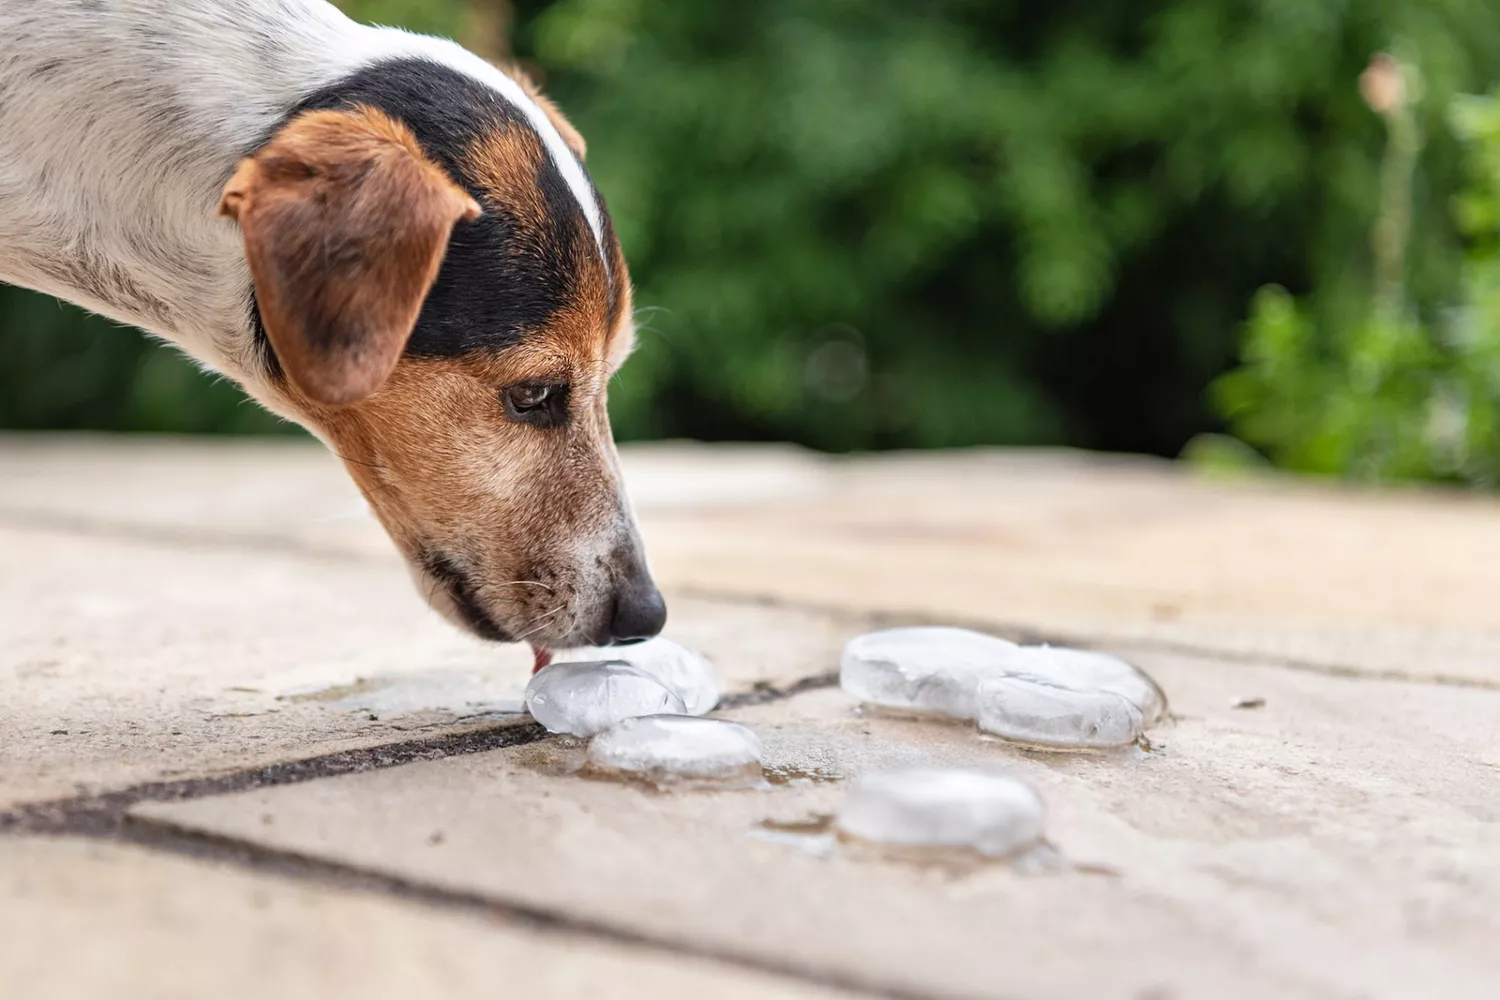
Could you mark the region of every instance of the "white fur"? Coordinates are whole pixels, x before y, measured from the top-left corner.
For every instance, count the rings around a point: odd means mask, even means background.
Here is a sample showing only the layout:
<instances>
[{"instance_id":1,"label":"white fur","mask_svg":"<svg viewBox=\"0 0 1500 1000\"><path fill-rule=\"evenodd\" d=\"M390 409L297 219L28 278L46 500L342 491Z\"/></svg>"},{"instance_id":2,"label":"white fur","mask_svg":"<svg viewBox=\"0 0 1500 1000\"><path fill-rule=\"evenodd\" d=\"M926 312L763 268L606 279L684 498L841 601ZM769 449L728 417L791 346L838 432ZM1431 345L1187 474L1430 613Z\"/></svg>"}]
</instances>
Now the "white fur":
<instances>
[{"instance_id":1,"label":"white fur","mask_svg":"<svg viewBox=\"0 0 1500 1000\"><path fill-rule=\"evenodd\" d=\"M239 159L252 150L299 99L377 60L402 56L427 58L479 79L523 112L542 139L602 244L600 211L582 168L546 115L513 80L455 43L393 29L359 26L323 0L0 0L0 280L44 291L172 340L204 365L229 374L274 407L254 358L248 312L250 280L238 229L215 214L221 191Z\"/></svg>"}]
</instances>

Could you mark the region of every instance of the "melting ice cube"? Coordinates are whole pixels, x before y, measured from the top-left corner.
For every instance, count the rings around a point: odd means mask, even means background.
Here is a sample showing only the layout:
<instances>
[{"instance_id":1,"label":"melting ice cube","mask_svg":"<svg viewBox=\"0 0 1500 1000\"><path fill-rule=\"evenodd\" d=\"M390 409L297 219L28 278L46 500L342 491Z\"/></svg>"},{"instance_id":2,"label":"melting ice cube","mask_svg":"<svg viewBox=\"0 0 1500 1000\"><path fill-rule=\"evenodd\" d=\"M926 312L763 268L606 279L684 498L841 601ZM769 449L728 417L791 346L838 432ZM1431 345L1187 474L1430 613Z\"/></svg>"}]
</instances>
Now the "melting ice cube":
<instances>
[{"instance_id":1,"label":"melting ice cube","mask_svg":"<svg viewBox=\"0 0 1500 1000\"><path fill-rule=\"evenodd\" d=\"M1116 657L1088 651L1042 646L1022 647L992 636L957 628L923 627L887 630L858 637L844 647L840 678L842 688L866 703L915 713L976 720L984 730L1012 741L1053 748L1093 749L1130 744L1165 714L1165 697L1150 677Z\"/></svg>"},{"instance_id":2,"label":"melting ice cube","mask_svg":"<svg viewBox=\"0 0 1500 1000\"><path fill-rule=\"evenodd\" d=\"M526 688L525 701L532 716L550 732L589 737L625 719L656 714L684 714L685 707L681 699L652 676L626 663L611 661L555 663L535 674Z\"/></svg>"},{"instance_id":3,"label":"melting ice cube","mask_svg":"<svg viewBox=\"0 0 1500 1000\"><path fill-rule=\"evenodd\" d=\"M625 720L593 737L587 752L589 762L596 767L640 776L661 784L678 782L753 783L760 781L762 746L758 737L747 727L731 722L680 715L656 715Z\"/></svg>"},{"instance_id":4,"label":"melting ice cube","mask_svg":"<svg viewBox=\"0 0 1500 1000\"><path fill-rule=\"evenodd\" d=\"M1037 845L1043 834L1044 808L1038 795L1028 784L1011 777L960 770L912 769L866 775L857 781L837 815L836 826L842 836L898 848L973 851L990 858L1007 857Z\"/></svg>"},{"instance_id":5,"label":"melting ice cube","mask_svg":"<svg viewBox=\"0 0 1500 1000\"><path fill-rule=\"evenodd\" d=\"M1087 651L1050 647L1024 647L1016 650L1001 673L981 681L977 691L978 721L981 729L1011 741L1054 748L1093 749L1129 745L1165 713L1165 700L1159 688L1145 674L1116 657Z\"/></svg>"},{"instance_id":6,"label":"melting ice cube","mask_svg":"<svg viewBox=\"0 0 1500 1000\"><path fill-rule=\"evenodd\" d=\"M1003 672L1006 661L1019 647L1003 639L964 629L945 627L914 627L885 630L860 636L847 643L842 655L840 681L842 688L862 701L888 708L972 720L977 716L975 697L980 680Z\"/></svg>"},{"instance_id":7,"label":"melting ice cube","mask_svg":"<svg viewBox=\"0 0 1500 1000\"><path fill-rule=\"evenodd\" d=\"M654 677L681 698L689 715L705 715L717 705L720 693L713 666L709 660L697 652L671 640L658 637L635 645L570 651L567 658L585 660L607 660L624 662Z\"/></svg>"}]
</instances>

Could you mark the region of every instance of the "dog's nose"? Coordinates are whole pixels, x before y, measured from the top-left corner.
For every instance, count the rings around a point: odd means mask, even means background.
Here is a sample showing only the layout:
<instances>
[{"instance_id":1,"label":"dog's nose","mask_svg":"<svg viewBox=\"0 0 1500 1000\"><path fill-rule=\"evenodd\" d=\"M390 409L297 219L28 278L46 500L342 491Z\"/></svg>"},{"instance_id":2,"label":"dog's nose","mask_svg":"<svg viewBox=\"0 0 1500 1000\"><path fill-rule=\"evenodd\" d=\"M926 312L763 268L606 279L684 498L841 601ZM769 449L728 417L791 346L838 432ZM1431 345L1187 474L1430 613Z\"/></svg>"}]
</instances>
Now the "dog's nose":
<instances>
[{"instance_id":1,"label":"dog's nose","mask_svg":"<svg viewBox=\"0 0 1500 1000\"><path fill-rule=\"evenodd\" d=\"M619 589L614 601L609 629L612 644L623 645L642 641L653 637L660 633L666 622L667 611L664 599L648 574L640 573Z\"/></svg>"}]
</instances>

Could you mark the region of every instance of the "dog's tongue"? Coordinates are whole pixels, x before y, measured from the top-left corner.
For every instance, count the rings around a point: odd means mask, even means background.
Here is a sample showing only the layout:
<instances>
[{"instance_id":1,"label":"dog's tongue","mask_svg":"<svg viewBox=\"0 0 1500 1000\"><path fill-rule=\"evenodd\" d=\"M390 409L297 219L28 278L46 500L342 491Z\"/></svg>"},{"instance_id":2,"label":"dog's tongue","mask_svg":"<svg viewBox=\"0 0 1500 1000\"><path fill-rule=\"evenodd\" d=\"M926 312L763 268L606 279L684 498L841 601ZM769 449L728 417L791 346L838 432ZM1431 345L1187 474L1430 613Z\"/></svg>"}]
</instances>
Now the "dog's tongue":
<instances>
[{"instance_id":1,"label":"dog's tongue","mask_svg":"<svg viewBox=\"0 0 1500 1000\"><path fill-rule=\"evenodd\" d=\"M543 668L550 664L552 660L552 652L539 646L532 646L534 657L534 663L533 674L537 673Z\"/></svg>"}]
</instances>

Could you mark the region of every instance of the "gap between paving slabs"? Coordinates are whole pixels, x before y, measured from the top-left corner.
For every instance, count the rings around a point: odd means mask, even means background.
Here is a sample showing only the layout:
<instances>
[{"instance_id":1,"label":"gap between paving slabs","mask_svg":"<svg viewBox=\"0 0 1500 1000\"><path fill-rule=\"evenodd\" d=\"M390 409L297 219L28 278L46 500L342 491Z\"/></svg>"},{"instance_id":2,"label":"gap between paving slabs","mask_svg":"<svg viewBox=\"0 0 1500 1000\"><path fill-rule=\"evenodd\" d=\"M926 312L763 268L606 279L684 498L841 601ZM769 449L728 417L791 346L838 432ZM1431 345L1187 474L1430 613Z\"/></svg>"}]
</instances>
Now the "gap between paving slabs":
<instances>
[{"instance_id":1,"label":"gap between paving slabs","mask_svg":"<svg viewBox=\"0 0 1500 1000\"><path fill-rule=\"evenodd\" d=\"M1050 645L1125 655L1127 651L1184 655L1238 664L1267 664L1296 671L1352 680L1376 680L1500 691L1500 680L1435 673L1412 674L1396 670L1371 669L1352 664L1311 659L1252 650L1237 650L1162 636L1110 636L1056 629L1044 629L1002 620L955 615L938 615L927 612L881 609L860 616L871 630L905 626L940 626L965 628L993 635L1023 645ZM718 590L691 586L677 586L671 592L684 597L827 615L834 618L852 618L847 607L803 599L788 600L777 595Z\"/></svg>"},{"instance_id":2,"label":"gap between paving slabs","mask_svg":"<svg viewBox=\"0 0 1500 1000\"><path fill-rule=\"evenodd\" d=\"M524 746L546 737L539 727L511 722L496 729L411 740L280 763L213 778L147 783L112 792L20 806L0 815L0 830L115 838L174 853L234 863L253 870L272 871L390 894L431 905L457 907L545 927L565 928L678 953L700 954L747 967L792 975L810 981L869 990L873 984L848 982L824 969L808 970L709 945L685 945L668 934L639 934L620 922L596 921L544 905L504 900L460 888L435 886L422 878L404 877L258 844L242 837L189 832L166 821L125 815L136 804L191 800L484 752ZM848 609L818 608L805 601L747 600L743 594L711 594L718 599L829 613L852 632L892 624L931 621L930 616L894 613L865 616L850 614ZM781 687L747 691L725 699L726 710L775 701L793 694L831 686L837 678L823 673ZM1291 662L1283 658L1254 657L1299 671L1358 680L1373 680L1369 671ZM1075 645L1100 645L1087 640L972 622L980 628L1028 641L1049 640ZM1167 650L1182 648L1175 641L1115 641L1103 643L1112 649ZM347 556L295 545L281 551L312 559ZM1443 679L1398 676L1403 683L1444 683ZM1205 655L1220 660L1252 660L1209 649ZM224 547L264 549L236 538ZM1452 686L1485 688L1491 685L1458 680ZM204 538L182 539L184 545L203 546ZM711 596L704 592L678 592L686 596ZM361 561L375 561L373 556L353 556Z\"/></svg>"},{"instance_id":3,"label":"gap between paving slabs","mask_svg":"<svg viewBox=\"0 0 1500 1000\"><path fill-rule=\"evenodd\" d=\"M251 871L283 876L516 922L536 930L581 934L670 954L689 955L842 990L897 1000L935 1000L936 994L907 991L771 961L753 953L693 946L630 930L608 921L594 921L532 905L503 900L478 892L465 892L387 873L260 845L240 838L188 830L171 823L128 814L133 807L148 802L177 802L300 783L429 761L514 748L556 737L534 722L511 722L492 729L419 739L289 761L210 778L145 783L116 791L28 804L0 813L0 835L83 837L117 841L199 860L231 864ZM836 672L806 677L782 687L763 686L724 696L718 711L766 704L838 684Z\"/></svg>"},{"instance_id":4,"label":"gap between paving slabs","mask_svg":"<svg viewBox=\"0 0 1500 1000\"><path fill-rule=\"evenodd\" d=\"M760 793L656 795L616 782L581 781L556 769L572 751L544 740L492 754L456 756L320 782L139 807L144 818L200 832L496 899L715 955L755 950L778 967L952 996L988 996L997 982L1023 996L1060 996L1108 981L1112 998L1157 985L1184 996L1410 996L1417 983L1440 984L1446 996L1490 996L1472 985L1493 982L1492 936L1500 879L1489 849L1498 802L1484 784L1495 696L1432 686L1334 679L1270 667L1223 670L1197 659L1158 657L1144 664L1179 700L1185 714L1150 756L1021 755L981 741L971 728L852 714L848 696L834 689L728 713L761 733L773 764L830 768L848 778L898 765L1006 766L1037 785L1049 803L1049 828L1065 858L1108 865L1118 876L1079 871L1029 879L995 867L952 882L898 865L871 865L843 852L819 859L751 835L757 823L832 811L841 789L817 782ZM1246 713L1229 707L1245 686L1267 697L1268 709Z\"/></svg>"},{"instance_id":5,"label":"gap between paving slabs","mask_svg":"<svg viewBox=\"0 0 1500 1000\"><path fill-rule=\"evenodd\" d=\"M462 885L439 885L422 875L392 874L362 862L350 863L318 857L295 848L257 844L254 837L186 829L167 818L126 816L135 805L158 802L181 802L395 768L405 764L437 763L491 751L521 748L544 740L547 734L533 724L513 722L495 728L461 734L449 734L296 760L211 778L145 783L113 792L25 805L0 815L0 829L18 833L67 834L116 839L167 852L395 896L431 906L448 907L547 928L583 933L678 954L690 954L825 985L895 996L936 996L908 984L905 991L859 979L845 970L815 967L744 952L725 942L684 941L658 927L653 934L637 931L631 922L576 913L550 902L513 898L507 893L473 891ZM836 675L819 673L779 687L743 691L725 698L724 710L742 709L828 688L836 684ZM841 616L852 627L852 617Z\"/></svg>"},{"instance_id":6,"label":"gap between paving slabs","mask_svg":"<svg viewBox=\"0 0 1500 1000\"><path fill-rule=\"evenodd\" d=\"M286 761L213 777L147 782L114 791L23 804L0 813L0 833L50 833L103 834L116 832L126 821L125 812L142 802L168 802L215 796L405 765L414 762L500 750L554 737L535 722L509 721L493 728L407 740ZM839 674L831 672L803 678L784 686L761 685L752 690L727 694L722 698L716 712L769 703L808 691L837 686Z\"/></svg>"},{"instance_id":7,"label":"gap between paving slabs","mask_svg":"<svg viewBox=\"0 0 1500 1000\"><path fill-rule=\"evenodd\" d=\"M660 937L636 937L616 924L595 924L543 908L502 902L490 897L263 846L237 837L188 832L161 820L125 816L127 810L140 803L189 800L509 748L521 747L546 737L537 726L510 724L497 729L411 740L280 763L215 778L139 784L113 792L18 807L0 815L0 830L80 834L129 840L161 850L237 863L255 870L282 870L303 878L338 882L438 905L466 908L546 926L566 927L672 951L684 949ZM814 601L762 598L714 589L672 588L675 594L832 613L840 622L878 627L890 624L965 624L1023 640L1122 649L1193 652L1221 661L1270 663L1297 671L1354 680L1388 680L1490 690L1498 686L1480 679L1380 673L1354 666L1225 651L1167 637L1133 638L1043 634L1025 628L998 626L992 621L937 621L930 615L891 612L870 616L851 615L848 608L819 607ZM162 545L282 553L302 558L389 564L391 559L378 552L328 548L266 536L148 529L90 521L46 526L83 535L127 537ZM826 687L835 680L830 674L806 678L786 689L749 691L725 700L728 708L773 701L792 693ZM730 961L765 969L763 959L727 956Z\"/></svg>"}]
</instances>

